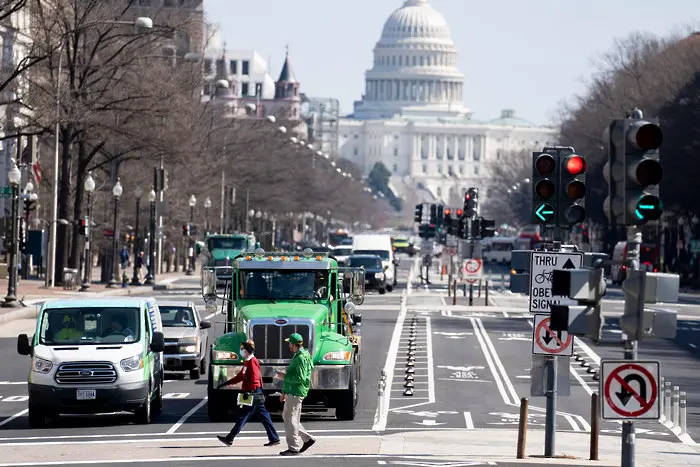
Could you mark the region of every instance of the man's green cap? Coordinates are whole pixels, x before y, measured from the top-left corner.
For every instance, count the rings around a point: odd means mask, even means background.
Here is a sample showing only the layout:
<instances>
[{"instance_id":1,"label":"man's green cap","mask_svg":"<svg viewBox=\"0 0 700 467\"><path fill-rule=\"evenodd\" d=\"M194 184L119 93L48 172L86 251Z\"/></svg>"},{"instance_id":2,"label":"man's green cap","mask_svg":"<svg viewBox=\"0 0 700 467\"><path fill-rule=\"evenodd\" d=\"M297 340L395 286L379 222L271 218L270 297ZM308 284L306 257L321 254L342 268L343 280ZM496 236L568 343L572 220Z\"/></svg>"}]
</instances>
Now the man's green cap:
<instances>
[{"instance_id":1,"label":"man's green cap","mask_svg":"<svg viewBox=\"0 0 700 467\"><path fill-rule=\"evenodd\" d=\"M298 345L303 343L303 339L301 335L297 333L292 333L286 340L285 338L285 342L289 342L293 344Z\"/></svg>"}]
</instances>

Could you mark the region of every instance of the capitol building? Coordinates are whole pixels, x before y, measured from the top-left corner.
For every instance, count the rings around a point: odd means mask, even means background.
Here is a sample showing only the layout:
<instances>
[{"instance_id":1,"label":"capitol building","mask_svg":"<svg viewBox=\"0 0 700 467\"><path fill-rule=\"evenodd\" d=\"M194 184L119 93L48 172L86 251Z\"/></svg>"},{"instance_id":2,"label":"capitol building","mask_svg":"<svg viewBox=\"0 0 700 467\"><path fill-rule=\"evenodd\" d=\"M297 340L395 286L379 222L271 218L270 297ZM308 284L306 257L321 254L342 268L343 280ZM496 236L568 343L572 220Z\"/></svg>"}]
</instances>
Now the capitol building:
<instances>
[{"instance_id":1,"label":"capitol building","mask_svg":"<svg viewBox=\"0 0 700 467\"><path fill-rule=\"evenodd\" d=\"M463 101L464 76L457 67L458 52L452 40L449 27L444 17L431 6L428 0L405 0L403 5L391 14L385 23L381 36L374 49L374 64L365 74L365 93L354 105L354 113L339 120L339 156L357 164L366 176L379 161L391 172L390 188L409 204L420 202L440 202L455 204L461 200L467 188L473 186L480 188L480 199L482 203L491 195L489 166L506 163L519 152L536 150L555 143L558 133L557 129L535 125L518 117L513 109L502 110L500 117L489 120L475 120Z\"/></svg>"}]
</instances>

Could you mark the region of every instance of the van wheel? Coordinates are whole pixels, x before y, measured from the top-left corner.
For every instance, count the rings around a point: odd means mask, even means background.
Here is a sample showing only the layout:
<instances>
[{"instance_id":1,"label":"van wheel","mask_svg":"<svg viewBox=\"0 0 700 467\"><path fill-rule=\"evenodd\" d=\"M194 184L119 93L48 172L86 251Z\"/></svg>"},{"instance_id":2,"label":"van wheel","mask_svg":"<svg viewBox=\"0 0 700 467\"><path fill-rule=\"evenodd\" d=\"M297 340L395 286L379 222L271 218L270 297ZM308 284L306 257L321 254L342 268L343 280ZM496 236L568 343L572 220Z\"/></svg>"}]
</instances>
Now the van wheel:
<instances>
[{"instance_id":1,"label":"van wheel","mask_svg":"<svg viewBox=\"0 0 700 467\"><path fill-rule=\"evenodd\" d=\"M193 368L195 369L191 369L189 372L190 379L197 380L200 378L200 369L198 368Z\"/></svg>"},{"instance_id":2,"label":"van wheel","mask_svg":"<svg viewBox=\"0 0 700 467\"><path fill-rule=\"evenodd\" d=\"M162 414L163 402L163 387L161 383L154 398L152 402L152 406L151 410L152 416L158 417Z\"/></svg>"},{"instance_id":3,"label":"van wheel","mask_svg":"<svg viewBox=\"0 0 700 467\"><path fill-rule=\"evenodd\" d=\"M28 406L28 420L30 428L42 428L46 426L46 420L47 416L46 412L34 404L30 402Z\"/></svg>"},{"instance_id":4,"label":"van wheel","mask_svg":"<svg viewBox=\"0 0 700 467\"><path fill-rule=\"evenodd\" d=\"M153 395L149 386L149 391L146 400L143 405L143 406L136 410L135 415L136 423L144 425L150 424L151 420L152 398Z\"/></svg>"}]
</instances>

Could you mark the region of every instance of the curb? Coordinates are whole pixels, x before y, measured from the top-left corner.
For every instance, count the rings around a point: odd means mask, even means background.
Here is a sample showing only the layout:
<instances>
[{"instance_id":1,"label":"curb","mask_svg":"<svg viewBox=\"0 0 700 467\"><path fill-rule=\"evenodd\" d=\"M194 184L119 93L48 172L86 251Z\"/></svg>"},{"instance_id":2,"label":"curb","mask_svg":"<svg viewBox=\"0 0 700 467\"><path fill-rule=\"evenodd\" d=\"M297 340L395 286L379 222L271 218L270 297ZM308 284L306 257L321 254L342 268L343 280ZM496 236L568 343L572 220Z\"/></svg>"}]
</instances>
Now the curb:
<instances>
[{"instance_id":1,"label":"curb","mask_svg":"<svg viewBox=\"0 0 700 467\"><path fill-rule=\"evenodd\" d=\"M37 314L37 309L36 302L31 301L35 303L25 302L29 306L15 310L0 314L0 325L11 321L22 319L36 318Z\"/></svg>"}]
</instances>

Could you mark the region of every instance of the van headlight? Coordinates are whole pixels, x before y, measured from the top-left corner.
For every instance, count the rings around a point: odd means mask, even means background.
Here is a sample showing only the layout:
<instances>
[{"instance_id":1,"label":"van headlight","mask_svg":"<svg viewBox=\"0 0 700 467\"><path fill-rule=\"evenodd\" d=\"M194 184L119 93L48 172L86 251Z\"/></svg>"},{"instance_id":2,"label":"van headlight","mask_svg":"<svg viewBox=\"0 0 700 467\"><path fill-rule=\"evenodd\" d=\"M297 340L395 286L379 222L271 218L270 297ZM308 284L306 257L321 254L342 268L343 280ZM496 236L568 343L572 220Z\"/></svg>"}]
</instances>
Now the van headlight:
<instances>
[{"instance_id":1,"label":"van headlight","mask_svg":"<svg viewBox=\"0 0 700 467\"><path fill-rule=\"evenodd\" d=\"M238 359L238 355L234 352L224 351L215 351L214 350L213 355L214 360L236 360Z\"/></svg>"},{"instance_id":2,"label":"van headlight","mask_svg":"<svg viewBox=\"0 0 700 467\"><path fill-rule=\"evenodd\" d=\"M135 371L144 368L144 363L142 355L141 354L129 358L123 359L120 363L121 368L126 372Z\"/></svg>"},{"instance_id":3,"label":"van headlight","mask_svg":"<svg viewBox=\"0 0 700 467\"><path fill-rule=\"evenodd\" d=\"M49 373L53 367L53 363L47 360L33 356L32 361L32 371L45 374Z\"/></svg>"},{"instance_id":4,"label":"van headlight","mask_svg":"<svg viewBox=\"0 0 700 467\"><path fill-rule=\"evenodd\" d=\"M351 352L347 351L337 351L333 352L328 352L323 356L323 360L330 361L346 361L350 360L351 356Z\"/></svg>"}]
</instances>

